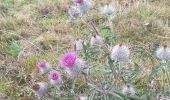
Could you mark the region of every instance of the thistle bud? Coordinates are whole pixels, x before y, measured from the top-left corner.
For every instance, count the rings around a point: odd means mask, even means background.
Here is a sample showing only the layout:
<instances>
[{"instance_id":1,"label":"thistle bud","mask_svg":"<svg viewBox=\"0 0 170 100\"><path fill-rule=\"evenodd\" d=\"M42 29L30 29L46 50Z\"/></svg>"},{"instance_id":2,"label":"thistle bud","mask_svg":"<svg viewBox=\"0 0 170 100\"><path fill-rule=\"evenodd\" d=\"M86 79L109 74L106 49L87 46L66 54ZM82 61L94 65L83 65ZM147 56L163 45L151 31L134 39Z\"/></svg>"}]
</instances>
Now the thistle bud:
<instances>
[{"instance_id":1,"label":"thistle bud","mask_svg":"<svg viewBox=\"0 0 170 100\"><path fill-rule=\"evenodd\" d=\"M81 14L82 15L87 12L91 7L92 9L92 4L91 0L82 0L82 2L77 4L77 8L78 7Z\"/></svg>"},{"instance_id":2,"label":"thistle bud","mask_svg":"<svg viewBox=\"0 0 170 100\"><path fill-rule=\"evenodd\" d=\"M41 74L44 74L49 72L51 68L49 64L44 60L40 60L37 62L37 66L39 69Z\"/></svg>"},{"instance_id":3,"label":"thistle bud","mask_svg":"<svg viewBox=\"0 0 170 100\"><path fill-rule=\"evenodd\" d=\"M134 96L135 94L135 90L133 86L129 84L125 84L127 85L124 85L122 89L122 93L130 96Z\"/></svg>"},{"instance_id":4,"label":"thistle bud","mask_svg":"<svg viewBox=\"0 0 170 100\"><path fill-rule=\"evenodd\" d=\"M119 44L115 46L114 46L111 52L111 59L115 61L127 61L129 59L130 55L130 51L125 45Z\"/></svg>"},{"instance_id":5,"label":"thistle bud","mask_svg":"<svg viewBox=\"0 0 170 100\"><path fill-rule=\"evenodd\" d=\"M46 95L47 95L48 91L48 83L44 82L38 82L32 86L33 93L40 98Z\"/></svg>"},{"instance_id":6,"label":"thistle bud","mask_svg":"<svg viewBox=\"0 0 170 100\"><path fill-rule=\"evenodd\" d=\"M103 44L103 40L99 35L95 35L91 37L91 46L101 46Z\"/></svg>"},{"instance_id":7,"label":"thistle bud","mask_svg":"<svg viewBox=\"0 0 170 100\"><path fill-rule=\"evenodd\" d=\"M156 54L157 57L162 60L166 60L170 59L170 48L165 45L166 46L163 46L157 49Z\"/></svg>"},{"instance_id":8,"label":"thistle bud","mask_svg":"<svg viewBox=\"0 0 170 100\"><path fill-rule=\"evenodd\" d=\"M114 10L111 4L108 4L104 5L100 8L101 14L106 15L104 16L109 16L113 14Z\"/></svg>"},{"instance_id":9,"label":"thistle bud","mask_svg":"<svg viewBox=\"0 0 170 100\"><path fill-rule=\"evenodd\" d=\"M69 7L68 11L69 17L70 22L71 21L77 19L79 17L80 11L79 13L79 8L75 6L71 6L73 7Z\"/></svg>"}]
</instances>

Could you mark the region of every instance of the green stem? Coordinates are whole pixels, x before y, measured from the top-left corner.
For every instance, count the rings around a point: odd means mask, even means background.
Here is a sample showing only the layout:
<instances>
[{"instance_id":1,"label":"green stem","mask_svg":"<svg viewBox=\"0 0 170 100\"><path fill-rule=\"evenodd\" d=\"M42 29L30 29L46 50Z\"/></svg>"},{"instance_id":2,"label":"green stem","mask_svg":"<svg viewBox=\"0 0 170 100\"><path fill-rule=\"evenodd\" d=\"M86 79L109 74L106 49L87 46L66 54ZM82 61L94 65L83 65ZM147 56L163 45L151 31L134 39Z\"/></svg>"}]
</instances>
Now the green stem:
<instances>
[{"instance_id":1,"label":"green stem","mask_svg":"<svg viewBox=\"0 0 170 100\"><path fill-rule=\"evenodd\" d=\"M165 70L165 75L167 79L169 91L167 92L170 92L170 81L168 73L168 69L167 66L166 61L164 61L163 66L164 72Z\"/></svg>"},{"instance_id":2,"label":"green stem","mask_svg":"<svg viewBox=\"0 0 170 100\"><path fill-rule=\"evenodd\" d=\"M170 81L167 69L167 66L165 64L164 68L166 77L167 77L168 85L169 91L170 93Z\"/></svg>"},{"instance_id":3,"label":"green stem","mask_svg":"<svg viewBox=\"0 0 170 100\"><path fill-rule=\"evenodd\" d=\"M72 85L71 93L76 93L74 92L75 86L75 80L74 78Z\"/></svg>"}]
</instances>

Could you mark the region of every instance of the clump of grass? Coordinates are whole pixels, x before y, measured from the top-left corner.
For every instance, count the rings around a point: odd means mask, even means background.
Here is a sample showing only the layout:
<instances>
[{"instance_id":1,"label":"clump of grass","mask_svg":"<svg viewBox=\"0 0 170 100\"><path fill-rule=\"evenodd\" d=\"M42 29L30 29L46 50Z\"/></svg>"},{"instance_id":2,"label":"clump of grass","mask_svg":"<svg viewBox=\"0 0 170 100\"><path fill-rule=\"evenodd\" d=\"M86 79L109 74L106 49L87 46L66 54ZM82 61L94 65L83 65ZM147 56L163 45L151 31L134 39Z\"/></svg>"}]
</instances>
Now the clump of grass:
<instances>
[{"instance_id":1,"label":"clump of grass","mask_svg":"<svg viewBox=\"0 0 170 100\"><path fill-rule=\"evenodd\" d=\"M142 42L146 44L147 43L155 43L156 41L160 41L160 43L161 43L166 40L166 33L167 34L164 28L167 25L162 22L166 22L169 18L169 15L167 14L169 12L169 8L168 10L167 7L163 7L160 5L155 5L154 3L150 4L151 3L145 3L141 2L137 4L133 4L135 5L131 7L122 12L120 12L120 14L112 20L112 28L114 32L114 33L118 35L118 40L127 41L124 39L126 39L130 38L132 43L137 43ZM165 38L162 37L164 37L165 35ZM166 13L164 12L168 12ZM147 24L149 25L146 25Z\"/></svg>"}]
</instances>

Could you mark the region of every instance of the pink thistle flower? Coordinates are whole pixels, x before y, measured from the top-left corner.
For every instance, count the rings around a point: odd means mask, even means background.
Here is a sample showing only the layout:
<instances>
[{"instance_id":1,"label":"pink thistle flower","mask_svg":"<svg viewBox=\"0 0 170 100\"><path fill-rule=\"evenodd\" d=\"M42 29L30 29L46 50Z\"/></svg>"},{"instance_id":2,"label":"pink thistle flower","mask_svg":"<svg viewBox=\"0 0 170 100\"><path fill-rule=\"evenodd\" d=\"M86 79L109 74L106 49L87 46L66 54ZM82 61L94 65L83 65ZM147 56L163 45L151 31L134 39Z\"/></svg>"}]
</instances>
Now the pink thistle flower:
<instances>
[{"instance_id":1,"label":"pink thistle flower","mask_svg":"<svg viewBox=\"0 0 170 100\"><path fill-rule=\"evenodd\" d=\"M44 60L39 60L37 63L37 67L38 67L42 75L43 74L44 74L50 71L50 69L51 69L49 64Z\"/></svg>"},{"instance_id":2,"label":"pink thistle flower","mask_svg":"<svg viewBox=\"0 0 170 100\"><path fill-rule=\"evenodd\" d=\"M61 77L58 71L54 70L53 70L51 71L50 71L49 75L49 79L51 84L56 85L57 88L60 87L60 86L62 82Z\"/></svg>"},{"instance_id":3,"label":"pink thistle flower","mask_svg":"<svg viewBox=\"0 0 170 100\"><path fill-rule=\"evenodd\" d=\"M46 67L46 61L44 60L40 60L37 62L37 66L40 68L42 68Z\"/></svg>"},{"instance_id":4,"label":"pink thistle flower","mask_svg":"<svg viewBox=\"0 0 170 100\"><path fill-rule=\"evenodd\" d=\"M78 77L80 74L82 67L84 67L84 62L82 60L78 59L75 52L70 51L70 52L67 53L62 56L60 60L60 65L65 68L68 74L72 77Z\"/></svg>"},{"instance_id":5,"label":"pink thistle flower","mask_svg":"<svg viewBox=\"0 0 170 100\"><path fill-rule=\"evenodd\" d=\"M69 52L65 54L61 57L60 61L59 61L61 66L64 67L69 67L67 68L71 67L72 67L72 66L75 62L77 57L75 52L71 52L73 51Z\"/></svg>"},{"instance_id":6,"label":"pink thistle flower","mask_svg":"<svg viewBox=\"0 0 170 100\"><path fill-rule=\"evenodd\" d=\"M50 71L49 75L50 79L55 80L59 79L59 73L55 70L51 70L53 71Z\"/></svg>"},{"instance_id":7,"label":"pink thistle flower","mask_svg":"<svg viewBox=\"0 0 170 100\"><path fill-rule=\"evenodd\" d=\"M83 2L83 0L73 0L75 4L76 3L79 4Z\"/></svg>"}]
</instances>

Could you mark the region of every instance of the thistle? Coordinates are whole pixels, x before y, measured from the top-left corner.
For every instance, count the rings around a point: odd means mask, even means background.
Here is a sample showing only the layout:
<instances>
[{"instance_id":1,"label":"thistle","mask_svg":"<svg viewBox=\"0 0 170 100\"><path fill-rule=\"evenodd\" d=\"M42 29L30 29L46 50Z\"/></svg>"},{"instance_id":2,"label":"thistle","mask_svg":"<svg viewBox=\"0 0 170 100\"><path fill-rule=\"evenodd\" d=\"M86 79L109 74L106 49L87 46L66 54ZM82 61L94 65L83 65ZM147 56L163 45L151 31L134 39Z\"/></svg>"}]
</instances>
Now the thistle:
<instances>
[{"instance_id":1,"label":"thistle","mask_svg":"<svg viewBox=\"0 0 170 100\"><path fill-rule=\"evenodd\" d=\"M59 73L60 72L55 71L57 70L53 70L49 72L49 77L50 83L57 86L58 87L61 85L62 81L61 77Z\"/></svg>"},{"instance_id":2,"label":"thistle","mask_svg":"<svg viewBox=\"0 0 170 100\"><path fill-rule=\"evenodd\" d=\"M32 87L33 93L40 98L43 97L48 94L48 83L44 82L39 82L35 83Z\"/></svg>"},{"instance_id":3,"label":"thistle","mask_svg":"<svg viewBox=\"0 0 170 100\"><path fill-rule=\"evenodd\" d=\"M81 2L79 3L77 3L77 7L78 7L81 15L85 14L91 7L92 9L92 1L90 0L81 0Z\"/></svg>"},{"instance_id":4,"label":"thistle","mask_svg":"<svg viewBox=\"0 0 170 100\"><path fill-rule=\"evenodd\" d=\"M83 40L79 39L76 39L75 44L76 47L76 51L82 50L83 48Z\"/></svg>"},{"instance_id":5,"label":"thistle","mask_svg":"<svg viewBox=\"0 0 170 100\"><path fill-rule=\"evenodd\" d=\"M80 13L79 10L80 9L76 6L71 6L73 7L69 7L68 11L69 17L69 21L70 21L74 20L78 18Z\"/></svg>"},{"instance_id":6,"label":"thistle","mask_svg":"<svg viewBox=\"0 0 170 100\"><path fill-rule=\"evenodd\" d=\"M37 62L37 66L39 69L41 74L45 74L49 72L51 68L49 64L44 60L40 60Z\"/></svg>"},{"instance_id":7,"label":"thistle","mask_svg":"<svg viewBox=\"0 0 170 100\"><path fill-rule=\"evenodd\" d=\"M56 94L60 94L63 92L60 90L61 84L62 86L62 81L61 76L58 71L54 70L52 70L51 72L50 70L49 77L50 84L54 85L56 89Z\"/></svg>"},{"instance_id":8,"label":"thistle","mask_svg":"<svg viewBox=\"0 0 170 100\"><path fill-rule=\"evenodd\" d=\"M84 1L82 0L74 0L72 1L76 4L80 4Z\"/></svg>"},{"instance_id":9,"label":"thistle","mask_svg":"<svg viewBox=\"0 0 170 100\"><path fill-rule=\"evenodd\" d=\"M90 41L91 46L101 46L103 44L103 40L99 35L95 35L91 37L91 43Z\"/></svg>"},{"instance_id":10,"label":"thistle","mask_svg":"<svg viewBox=\"0 0 170 100\"><path fill-rule=\"evenodd\" d=\"M82 60L78 59L76 53L74 52L67 52L67 53L63 55L60 59L60 65L65 68L68 74L73 77L78 77L84 64Z\"/></svg>"},{"instance_id":11,"label":"thistle","mask_svg":"<svg viewBox=\"0 0 170 100\"><path fill-rule=\"evenodd\" d=\"M129 59L130 55L130 51L126 46L122 44L117 44L119 45L114 46L111 52L111 59L115 61L127 61Z\"/></svg>"},{"instance_id":12,"label":"thistle","mask_svg":"<svg viewBox=\"0 0 170 100\"><path fill-rule=\"evenodd\" d=\"M125 84L127 85L124 85L122 89L122 93L130 96L134 96L135 94L135 90L133 86L129 84Z\"/></svg>"},{"instance_id":13,"label":"thistle","mask_svg":"<svg viewBox=\"0 0 170 100\"><path fill-rule=\"evenodd\" d=\"M101 46L103 44L103 40L101 36L100 36L98 31L93 22L93 18L92 17L88 17L88 21L92 28L94 32L93 36L91 37L91 41L90 42L91 46Z\"/></svg>"},{"instance_id":14,"label":"thistle","mask_svg":"<svg viewBox=\"0 0 170 100\"><path fill-rule=\"evenodd\" d=\"M106 16L109 16L113 14L114 10L114 9L111 4L106 4L104 5L100 8L101 15L102 14Z\"/></svg>"},{"instance_id":15,"label":"thistle","mask_svg":"<svg viewBox=\"0 0 170 100\"><path fill-rule=\"evenodd\" d=\"M166 60L170 59L170 48L165 45L166 46L163 46L157 49L156 54L157 57L162 60Z\"/></svg>"}]
</instances>

